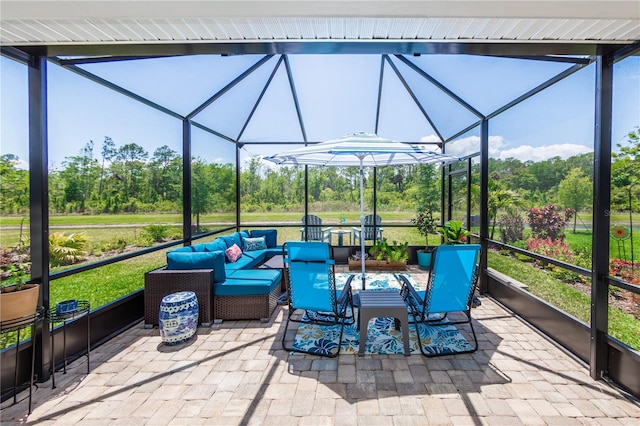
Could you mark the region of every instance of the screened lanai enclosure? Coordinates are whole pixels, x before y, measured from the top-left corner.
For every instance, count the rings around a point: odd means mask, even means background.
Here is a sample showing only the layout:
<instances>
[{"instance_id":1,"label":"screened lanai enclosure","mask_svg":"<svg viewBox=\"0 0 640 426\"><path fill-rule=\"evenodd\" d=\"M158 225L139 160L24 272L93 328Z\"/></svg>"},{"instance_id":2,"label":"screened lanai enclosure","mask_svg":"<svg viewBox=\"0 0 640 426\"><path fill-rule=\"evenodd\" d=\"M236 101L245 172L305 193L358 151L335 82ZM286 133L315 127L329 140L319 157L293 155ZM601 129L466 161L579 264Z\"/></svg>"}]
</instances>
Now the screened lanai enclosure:
<instances>
[{"instance_id":1,"label":"screened lanai enclosure","mask_svg":"<svg viewBox=\"0 0 640 426\"><path fill-rule=\"evenodd\" d=\"M458 157L460 161L442 168L430 165L372 167L365 170L365 214L381 217L368 248L378 239L409 244L409 263L416 263L416 250L442 242L435 229L426 237L416 228L415 215L428 209L439 226L450 220L461 221L472 233L471 241L482 243L480 289L581 359L594 378L608 380L636 397L640 396L640 267L634 247L639 197L635 184L640 117L640 52L636 21L631 19L617 40L562 42L360 40L180 42L168 43L29 43L10 40L9 34L21 35L15 22L5 25L2 48L2 248L10 264L29 264L31 280L41 284L40 303L47 309L68 298L91 300L91 347L103 344L125 329L140 324L144 309L144 273L164 265L167 250L250 228L278 229L278 243L305 238L302 216L319 215L323 226L345 233L328 234L338 262L345 263L358 247L353 237L360 225L358 167L278 166L263 160L265 156L363 131ZM28 382L31 345L36 344L36 381L46 381L51 374L49 337L63 332L39 325L31 339L16 345L10 338L2 343L2 390L12 388L18 351L20 383ZM86 324L80 321L66 324L67 352L81 357L86 349ZM54 254L61 245L76 251L65 257ZM621 226L629 236L611 232ZM62 346L52 349L60 361ZM62 26L50 30L64 34Z\"/></svg>"}]
</instances>

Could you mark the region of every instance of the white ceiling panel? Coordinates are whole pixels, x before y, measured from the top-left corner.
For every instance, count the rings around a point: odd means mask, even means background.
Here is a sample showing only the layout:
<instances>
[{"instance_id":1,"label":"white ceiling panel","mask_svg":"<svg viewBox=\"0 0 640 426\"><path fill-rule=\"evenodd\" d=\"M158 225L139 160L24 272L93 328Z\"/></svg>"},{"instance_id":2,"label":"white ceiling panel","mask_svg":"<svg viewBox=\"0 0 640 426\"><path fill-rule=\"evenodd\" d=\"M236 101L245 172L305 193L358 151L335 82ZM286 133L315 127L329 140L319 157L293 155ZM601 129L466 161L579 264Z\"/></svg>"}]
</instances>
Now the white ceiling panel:
<instances>
[{"instance_id":1,"label":"white ceiling panel","mask_svg":"<svg viewBox=\"0 0 640 426\"><path fill-rule=\"evenodd\" d=\"M50 26L34 20L33 24L29 24L30 29L36 37L41 37L46 40L52 41L63 39L67 41L71 41L68 38Z\"/></svg>"},{"instance_id":2,"label":"white ceiling panel","mask_svg":"<svg viewBox=\"0 0 640 426\"><path fill-rule=\"evenodd\" d=\"M192 20L191 23L192 28L200 35L201 39L206 40L213 40L217 39L215 35L211 30L211 27L215 25L210 18L198 18Z\"/></svg>"},{"instance_id":3,"label":"white ceiling panel","mask_svg":"<svg viewBox=\"0 0 640 426\"><path fill-rule=\"evenodd\" d=\"M255 26L253 20L245 19L235 19L236 26L239 32L242 33L244 38L247 39L256 40L260 38L255 30Z\"/></svg>"},{"instance_id":4,"label":"white ceiling panel","mask_svg":"<svg viewBox=\"0 0 640 426\"><path fill-rule=\"evenodd\" d=\"M504 19L487 19L486 25L482 26L474 37L476 39L482 40L490 38L491 35L496 33L498 27L499 27L504 23Z\"/></svg>"},{"instance_id":5,"label":"white ceiling panel","mask_svg":"<svg viewBox=\"0 0 640 426\"><path fill-rule=\"evenodd\" d=\"M466 29L470 26L471 19L465 19L457 19L451 20L451 24L447 32L444 37L446 39L460 39L462 33L464 33Z\"/></svg>"},{"instance_id":6,"label":"white ceiling panel","mask_svg":"<svg viewBox=\"0 0 640 426\"><path fill-rule=\"evenodd\" d=\"M493 41L523 40L530 41L581 41L630 42L638 40L639 19L497 18L459 18L445 17L427 18L315 17L258 17L142 18L127 17L103 19L26 19L1 21L2 32L0 41L3 45L46 43L113 42L216 40L311 40L322 39L345 40L410 40L447 40L470 39Z\"/></svg>"},{"instance_id":7,"label":"white ceiling panel","mask_svg":"<svg viewBox=\"0 0 640 426\"><path fill-rule=\"evenodd\" d=\"M376 20L374 28L373 37L375 39L388 39L390 30L394 20L387 18L382 18Z\"/></svg>"},{"instance_id":8,"label":"white ceiling panel","mask_svg":"<svg viewBox=\"0 0 640 426\"><path fill-rule=\"evenodd\" d=\"M0 36L4 40L15 40L16 43L24 44L29 43L29 34L25 33L21 28L14 25L3 25L0 28Z\"/></svg>"},{"instance_id":9,"label":"white ceiling panel","mask_svg":"<svg viewBox=\"0 0 640 426\"><path fill-rule=\"evenodd\" d=\"M42 24L48 26L55 31L68 40L74 42L79 42L87 39L90 35L69 20L58 21L52 20L45 20Z\"/></svg>"},{"instance_id":10,"label":"white ceiling panel","mask_svg":"<svg viewBox=\"0 0 640 426\"><path fill-rule=\"evenodd\" d=\"M443 40L447 34L454 23L452 19L444 18L439 20L437 24L434 28L431 38L434 39L439 39Z\"/></svg>"},{"instance_id":11,"label":"white ceiling panel","mask_svg":"<svg viewBox=\"0 0 640 426\"><path fill-rule=\"evenodd\" d=\"M331 34L331 28L330 23L327 19L321 18L313 18L313 26L316 38L321 39L329 39Z\"/></svg>"},{"instance_id":12,"label":"white ceiling panel","mask_svg":"<svg viewBox=\"0 0 640 426\"><path fill-rule=\"evenodd\" d=\"M117 33L121 34L124 40L136 40L145 39L145 34L147 38L151 35L148 31L141 30L142 27L133 19L122 19L111 21L109 24Z\"/></svg>"},{"instance_id":13,"label":"white ceiling panel","mask_svg":"<svg viewBox=\"0 0 640 426\"><path fill-rule=\"evenodd\" d=\"M506 39L528 40L534 38L540 34L548 34L547 28L548 26L548 22L540 22L536 19L521 19L517 24L512 26L509 30L504 32L503 38Z\"/></svg>"},{"instance_id":14,"label":"white ceiling panel","mask_svg":"<svg viewBox=\"0 0 640 426\"><path fill-rule=\"evenodd\" d=\"M243 34L239 30L236 24L237 19L225 18L218 19L214 19L214 20L224 36L219 39L238 40L243 40L244 38Z\"/></svg>"},{"instance_id":15,"label":"white ceiling panel","mask_svg":"<svg viewBox=\"0 0 640 426\"><path fill-rule=\"evenodd\" d=\"M571 34L574 29L579 25L580 21L575 19L566 19L558 21L561 23L554 31L550 31L547 35L549 39L553 39L558 40L566 39L567 34Z\"/></svg>"},{"instance_id":16,"label":"white ceiling panel","mask_svg":"<svg viewBox=\"0 0 640 426\"><path fill-rule=\"evenodd\" d=\"M267 38L270 39L286 39L286 33L278 18L265 18L265 24L270 34Z\"/></svg>"},{"instance_id":17,"label":"white ceiling panel","mask_svg":"<svg viewBox=\"0 0 640 426\"><path fill-rule=\"evenodd\" d=\"M422 25L421 20L415 19L406 19L405 21L404 32L401 38L406 39L413 39L417 38L417 35Z\"/></svg>"},{"instance_id":18,"label":"white ceiling panel","mask_svg":"<svg viewBox=\"0 0 640 426\"><path fill-rule=\"evenodd\" d=\"M599 22L601 21L595 20L583 20L583 23L579 26L569 35L570 39L575 40L594 40L591 36L592 32L597 31L599 27Z\"/></svg>"},{"instance_id":19,"label":"white ceiling panel","mask_svg":"<svg viewBox=\"0 0 640 426\"><path fill-rule=\"evenodd\" d=\"M330 21L330 38L335 39L343 39L345 36L345 20L338 18L330 18L329 23Z\"/></svg>"},{"instance_id":20,"label":"white ceiling panel","mask_svg":"<svg viewBox=\"0 0 640 426\"><path fill-rule=\"evenodd\" d=\"M189 23L190 20L178 19L173 22L173 25L178 32L182 34L188 40L196 40L200 39L200 35L196 33Z\"/></svg>"},{"instance_id":21,"label":"white ceiling panel","mask_svg":"<svg viewBox=\"0 0 640 426\"><path fill-rule=\"evenodd\" d=\"M620 28L626 25L630 24L630 21L625 23L626 22L620 22L612 20L609 20L608 23L606 21L602 23L600 30L595 30L590 36L597 40L607 39L609 35L616 31Z\"/></svg>"},{"instance_id":22,"label":"white ceiling panel","mask_svg":"<svg viewBox=\"0 0 640 426\"><path fill-rule=\"evenodd\" d=\"M488 19L470 19L468 25L465 29L461 31L460 36L461 39L471 39L476 38L478 33L486 26L489 21Z\"/></svg>"},{"instance_id":23,"label":"white ceiling panel","mask_svg":"<svg viewBox=\"0 0 640 426\"><path fill-rule=\"evenodd\" d=\"M302 39L302 33L298 26L298 18L285 18L281 20L282 26L284 30L286 39Z\"/></svg>"},{"instance_id":24,"label":"white ceiling panel","mask_svg":"<svg viewBox=\"0 0 640 426\"><path fill-rule=\"evenodd\" d=\"M298 21L298 27L301 34L301 39L312 39L316 38L316 36L314 24L314 20L310 18L300 18Z\"/></svg>"},{"instance_id":25,"label":"white ceiling panel","mask_svg":"<svg viewBox=\"0 0 640 426\"><path fill-rule=\"evenodd\" d=\"M370 18L360 19L359 39L372 39L374 34L374 30L376 25L376 20Z\"/></svg>"},{"instance_id":26,"label":"white ceiling panel","mask_svg":"<svg viewBox=\"0 0 640 426\"><path fill-rule=\"evenodd\" d=\"M634 27L629 30L628 32L624 33L621 34L618 39L625 40L640 40L640 22L637 22Z\"/></svg>"}]
</instances>

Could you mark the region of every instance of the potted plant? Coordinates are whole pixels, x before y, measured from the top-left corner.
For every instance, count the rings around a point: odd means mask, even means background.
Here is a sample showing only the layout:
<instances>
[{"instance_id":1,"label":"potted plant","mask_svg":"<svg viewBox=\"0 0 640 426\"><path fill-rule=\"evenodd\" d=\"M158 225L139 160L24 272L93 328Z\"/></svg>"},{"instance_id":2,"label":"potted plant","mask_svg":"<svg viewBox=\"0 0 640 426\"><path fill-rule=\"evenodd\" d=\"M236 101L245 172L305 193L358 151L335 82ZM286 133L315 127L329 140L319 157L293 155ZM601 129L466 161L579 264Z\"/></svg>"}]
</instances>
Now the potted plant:
<instances>
[{"instance_id":1,"label":"potted plant","mask_svg":"<svg viewBox=\"0 0 640 426\"><path fill-rule=\"evenodd\" d=\"M365 260L365 267L370 270L406 270L406 265L408 257L408 242L400 243L394 241L390 245L385 237L375 242L369 250L368 257L369 260ZM349 258L349 270L356 270L361 269L361 259Z\"/></svg>"},{"instance_id":2,"label":"potted plant","mask_svg":"<svg viewBox=\"0 0 640 426\"><path fill-rule=\"evenodd\" d=\"M12 278L12 283L1 287L0 290L0 321L4 322L11 321L34 314L38 306L39 290L39 284L27 283L29 276L28 269L29 263L20 263L9 266L3 275Z\"/></svg>"},{"instance_id":3,"label":"potted plant","mask_svg":"<svg viewBox=\"0 0 640 426\"><path fill-rule=\"evenodd\" d=\"M444 238L444 244L461 244L466 242L467 238L471 233L468 230L464 229L461 221L450 220L446 222L443 226L437 228L438 233L440 233Z\"/></svg>"},{"instance_id":4,"label":"potted plant","mask_svg":"<svg viewBox=\"0 0 640 426\"><path fill-rule=\"evenodd\" d=\"M431 255L436 246L429 246L428 239L430 233L436 233L437 228L431 210L420 210L416 217L412 219L412 223L414 224L421 235L425 237L425 248L417 250L417 254L418 264L421 269L427 270L430 268L431 260Z\"/></svg>"}]
</instances>

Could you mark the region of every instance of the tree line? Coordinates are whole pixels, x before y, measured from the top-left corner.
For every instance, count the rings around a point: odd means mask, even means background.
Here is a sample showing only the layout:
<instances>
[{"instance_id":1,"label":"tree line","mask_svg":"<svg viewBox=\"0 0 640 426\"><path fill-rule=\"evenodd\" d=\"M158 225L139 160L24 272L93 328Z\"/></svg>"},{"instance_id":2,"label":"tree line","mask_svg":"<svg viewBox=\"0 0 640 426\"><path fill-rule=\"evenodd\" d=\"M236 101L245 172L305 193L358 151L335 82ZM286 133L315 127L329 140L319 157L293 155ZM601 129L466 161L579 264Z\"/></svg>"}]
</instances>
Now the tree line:
<instances>
[{"instance_id":1,"label":"tree line","mask_svg":"<svg viewBox=\"0 0 640 426\"><path fill-rule=\"evenodd\" d=\"M77 155L65 157L59 169L51 170L49 176L50 213L111 214L112 213L182 212L182 159L179 153L165 145L154 150L151 154L135 142L118 146L110 137L106 137L98 150L90 140ZM593 153L585 153L564 159L557 157L537 162L514 159L489 159L490 186L489 195L490 220L496 220L499 212L511 209L524 209L552 203L578 211L590 207L593 169ZM303 211L305 196L304 167L269 167L256 155L240 173L240 200L243 211ZM415 211L439 199L440 175L433 166L410 165L378 168L376 172L376 197L379 210ZM192 213L197 216L207 213L236 211L236 191L235 164L212 163L195 156L192 160ZM308 190L309 204L316 210L337 211L351 209L359 202L359 167L308 167ZM640 131L637 127L628 136L628 140L612 156L611 204L613 210L640 210L637 192L640 187ZM28 171L18 167L18 158L11 153L0 156L0 212L4 214L23 214L29 209L29 184ZM472 170L472 204L479 201L479 167L476 163ZM371 206L373 198L373 174L370 168L366 173L365 201Z\"/></svg>"}]
</instances>

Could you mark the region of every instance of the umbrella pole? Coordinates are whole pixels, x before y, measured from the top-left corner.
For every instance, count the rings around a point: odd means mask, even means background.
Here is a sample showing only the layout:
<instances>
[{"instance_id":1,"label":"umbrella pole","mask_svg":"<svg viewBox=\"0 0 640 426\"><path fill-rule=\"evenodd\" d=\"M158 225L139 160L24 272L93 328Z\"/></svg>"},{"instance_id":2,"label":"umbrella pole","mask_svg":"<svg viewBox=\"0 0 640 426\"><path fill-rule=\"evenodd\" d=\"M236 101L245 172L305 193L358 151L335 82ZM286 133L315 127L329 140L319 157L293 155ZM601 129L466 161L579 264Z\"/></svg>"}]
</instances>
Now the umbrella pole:
<instances>
[{"instance_id":1,"label":"umbrella pole","mask_svg":"<svg viewBox=\"0 0 640 426\"><path fill-rule=\"evenodd\" d=\"M364 178L363 159L361 156L360 161L360 226L361 228L360 233L361 255L361 270L362 286L362 290L365 290L365 253L364 230Z\"/></svg>"}]
</instances>

